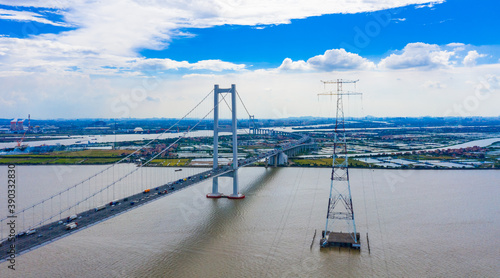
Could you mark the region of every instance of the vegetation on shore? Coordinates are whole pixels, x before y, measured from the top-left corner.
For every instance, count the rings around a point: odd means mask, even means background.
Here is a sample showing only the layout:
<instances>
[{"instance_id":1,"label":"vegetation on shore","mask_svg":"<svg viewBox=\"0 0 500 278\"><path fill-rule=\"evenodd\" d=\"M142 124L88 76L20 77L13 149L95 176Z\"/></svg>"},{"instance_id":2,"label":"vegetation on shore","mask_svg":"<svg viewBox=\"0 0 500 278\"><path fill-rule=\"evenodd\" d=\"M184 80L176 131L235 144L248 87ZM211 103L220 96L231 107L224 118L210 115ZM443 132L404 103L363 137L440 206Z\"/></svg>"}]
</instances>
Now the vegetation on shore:
<instances>
[{"instance_id":1,"label":"vegetation on shore","mask_svg":"<svg viewBox=\"0 0 500 278\"><path fill-rule=\"evenodd\" d=\"M292 166L305 167L332 167L332 158L316 158L312 159L291 159L290 161L290 165ZM367 163L353 159L349 159L348 163L350 168L351 167L356 168L356 167L367 168L371 166ZM343 159L337 159L337 163L341 163L345 160Z\"/></svg>"},{"instance_id":2,"label":"vegetation on shore","mask_svg":"<svg viewBox=\"0 0 500 278\"><path fill-rule=\"evenodd\" d=\"M24 164L29 165L59 165L63 164L76 165L80 164L84 165L101 164L108 164L116 162L133 152L130 150L84 150L82 151L76 151L70 152L62 151L43 154L29 154L7 155L0 156L0 164L15 164L20 165Z\"/></svg>"},{"instance_id":3,"label":"vegetation on shore","mask_svg":"<svg viewBox=\"0 0 500 278\"><path fill-rule=\"evenodd\" d=\"M187 159L185 158L181 159L177 159L173 158L175 159L154 159L149 163L152 165L156 166L175 167L189 166L190 162L191 164L192 159Z\"/></svg>"},{"instance_id":4,"label":"vegetation on shore","mask_svg":"<svg viewBox=\"0 0 500 278\"><path fill-rule=\"evenodd\" d=\"M120 161L135 151L129 150L83 150L81 151L61 151L42 154L28 154L6 155L0 156L0 165L14 164L19 165L92 165L111 164ZM454 155L439 153L428 153L418 154L408 153L392 156L396 158L411 160L416 162L425 160L452 161L458 158ZM296 167L332 167L332 158L290 158L287 166ZM158 158L151 161L148 165L162 167L186 167L191 166L192 158ZM352 157L349 161L349 167L356 168L395 168L365 162ZM470 169L485 168L500 168L500 161L491 158L482 159L491 163L488 164L482 164ZM125 162L132 163L138 163L145 162L149 156L142 156L139 154L135 154ZM430 169L434 168L443 169L442 167L426 167L410 165L403 165L395 169L416 168ZM254 163L253 166L265 166L265 162ZM337 160L340 164L343 159Z\"/></svg>"}]
</instances>

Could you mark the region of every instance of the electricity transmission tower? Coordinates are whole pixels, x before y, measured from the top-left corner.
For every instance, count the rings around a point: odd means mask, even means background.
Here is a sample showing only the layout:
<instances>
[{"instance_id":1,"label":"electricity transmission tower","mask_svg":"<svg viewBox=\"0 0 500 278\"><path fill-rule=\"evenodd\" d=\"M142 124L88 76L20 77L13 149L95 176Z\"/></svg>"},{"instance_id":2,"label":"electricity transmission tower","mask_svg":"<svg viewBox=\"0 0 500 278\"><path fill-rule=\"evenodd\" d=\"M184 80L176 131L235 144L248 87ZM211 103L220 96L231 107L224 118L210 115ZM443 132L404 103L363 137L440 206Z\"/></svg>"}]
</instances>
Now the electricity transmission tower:
<instances>
[{"instance_id":1,"label":"electricity transmission tower","mask_svg":"<svg viewBox=\"0 0 500 278\"><path fill-rule=\"evenodd\" d=\"M355 85L358 80L346 80L338 79L334 81L322 81L326 87L327 84L336 84L336 91L325 92L317 95L325 95L336 96L336 114L334 134L333 159L332 164L331 182L329 199L325 229L322 234L322 238L320 242L321 247L336 246L342 246L360 249L359 235L356 231L354 212L352 202L349 178L347 148L344 117L343 102L343 96L348 95L360 95L362 93L343 91L343 84L350 83Z\"/></svg>"}]
</instances>

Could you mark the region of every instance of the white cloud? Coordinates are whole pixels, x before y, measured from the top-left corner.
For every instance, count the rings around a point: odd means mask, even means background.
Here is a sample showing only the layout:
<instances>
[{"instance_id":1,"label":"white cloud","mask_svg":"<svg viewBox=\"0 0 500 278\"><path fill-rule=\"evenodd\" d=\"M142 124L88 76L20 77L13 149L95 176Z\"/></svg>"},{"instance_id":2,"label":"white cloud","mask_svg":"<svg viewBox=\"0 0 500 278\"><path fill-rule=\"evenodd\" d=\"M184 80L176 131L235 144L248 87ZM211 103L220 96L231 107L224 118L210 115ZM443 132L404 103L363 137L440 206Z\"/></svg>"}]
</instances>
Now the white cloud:
<instances>
[{"instance_id":1,"label":"white cloud","mask_svg":"<svg viewBox=\"0 0 500 278\"><path fill-rule=\"evenodd\" d=\"M208 70L217 72L229 70L230 71L234 70L236 71L245 69L246 65L242 64L236 64L219 60L202 60L195 63L190 63L186 61L177 61L169 59L148 59L142 58L131 61L128 63L131 69L149 72L149 73L154 72L169 70L189 69L198 70Z\"/></svg>"},{"instance_id":2,"label":"white cloud","mask_svg":"<svg viewBox=\"0 0 500 278\"><path fill-rule=\"evenodd\" d=\"M473 51L469 51L467 55L465 56L463 60L463 64L468 67L475 66L477 63L476 59L481 57L485 57L487 55L481 54L480 54L475 50L471 50Z\"/></svg>"},{"instance_id":3,"label":"white cloud","mask_svg":"<svg viewBox=\"0 0 500 278\"><path fill-rule=\"evenodd\" d=\"M424 88L429 89L444 89L448 87L440 82L436 81L432 81L428 80L430 81L426 81L423 85Z\"/></svg>"},{"instance_id":4,"label":"white cloud","mask_svg":"<svg viewBox=\"0 0 500 278\"><path fill-rule=\"evenodd\" d=\"M488 74L486 77L487 82L490 86L491 90L496 90L500 89L500 75L498 76L492 74Z\"/></svg>"},{"instance_id":5,"label":"white cloud","mask_svg":"<svg viewBox=\"0 0 500 278\"><path fill-rule=\"evenodd\" d=\"M431 68L448 67L450 64L450 57L455 53L451 51L442 50L438 45L421 43L408 43L400 54L392 54L388 57L381 60L379 67L383 68L394 69L417 68Z\"/></svg>"},{"instance_id":6,"label":"white cloud","mask_svg":"<svg viewBox=\"0 0 500 278\"><path fill-rule=\"evenodd\" d=\"M0 73L12 73L22 74L28 72L49 72L58 73L72 71L78 69L83 74L112 75L134 75L146 72L151 75L161 71L185 69L198 70L207 70L219 72L225 70L234 71L243 70L246 66L243 64L236 64L219 60L204 60L194 63L190 63L186 61L176 61L168 58L162 59L150 59L139 57L114 55L105 53L101 53L96 49L91 47L77 46L56 41L41 39L20 39L16 38L0 37Z\"/></svg>"},{"instance_id":7,"label":"white cloud","mask_svg":"<svg viewBox=\"0 0 500 278\"><path fill-rule=\"evenodd\" d=\"M302 71L309 70L312 68L306 62L302 60L296 61L295 62L291 59L289 58L285 58L281 65L278 68L278 70L288 71L291 70L300 70Z\"/></svg>"},{"instance_id":8,"label":"white cloud","mask_svg":"<svg viewBox=\"0 0 500 278\"><path fill-rule=\"evenodd\" d=\"M216 60L204 60L191 64L190 68L193 69L203 69L215 71L234 70L243 70L246 66L243 64L236 64L219 60L218 59Z\"/></svg>"},{"instance_id":9,"label":"white cloud","mask_svg":"<svg viewBox=\"0 0 500 278\"><path fill-rule=\"evenodd\" d=\"M150 72L170 70L177 70L181 68L188 68L190 65L190 63L186 61L177 61L169 59L158 59L154 58L150 59L140 58L142 59L136 59L128 62L130 69L134 70Z\"/></svg>"},{"instance_id":10,"label":"white cloud","mask_svg":"<svg viewBox=\"0 0 500 278\"><path fill-rule=\"evenodd\" d=\"M88 9L95 9L98 16L102 7L113 6L122 8L126 6L138 9L133 11L140 13L142 8L149 7L160 10L167 17L162 20L173 21L179 24L184 24L194 26L209 26L225 24L236 24L247 25L288 23L292 19L336 13L355 13L373 11L405 6L411 4L434 4L443 2L443 0L438 1L420 0L339 0L335 1L313 0L308 1L286 0L275 1L263 0L207 0L173 1L132 0L84 1L72 0L62 1L17 0L15 5L19 6L67 9L68 14L81 14ZM110 20L120 13L120 9L116 9L108 15ZM13 5L11 0L0 0L0 4ZM87 19L94 16L88 14Z\"/></svg>"},{"instance_id":11,"label":"white cloud","mask_svg":"<svg viewBox=\"0 0 500 278\"><path fill-rule=\"evenodd\" d=\"M459 43L455 42L453 43L449 43L445 46L454 47L466 46L465 45L464 43Z\"/></svg>"},{"instance_id":12,"label":"white cloud","mask_svg":"<svg viewBox=\"0 0 500 278\"><path fill-rule=\"evenodd\" d=\"M410 4L428 3L428 0L385 0L381 1L361 0L354 1L350 0L329 1L315 0L304 2L293 0L270 1L266 0L216 0L164 1L138 0L79 1L75 0L65 1L49 1L19 0L14 5L62 9L61 13L66 23L78 29L56 34L49 34L40 36L44 39L80 47L97 49L98 53L127 56L136 56L139 49L165 49L172 38L183 35L178 30L184 28L203 28L226 24L252 25L251 26L289 23L291 19L295 19L334 13L354 13L379 10L402 6ZM22 17L39 21L43 19L36 15L27 13ZM0 4L13 5L12 1L0 0ZM25 12L21 12L17 15L18 19Z\"/></svg>"},{"instance_id":13,"label":"white cloud","mask_svg":"<svg viewBox=\"0 0 500 278\"><path fill-rule=\"evenodd\" d=\"M313 68L319 70L329 71L336 70L359 69L366 69L375 68L374 64L365 58L353 53L347 52L343 49L331 49L333 50L328 50L322 55L318 55L308 59L307 63Z\"/></svg>"},{"instance_id":14,"label":"white cloud","mask_svg":"<svg viewBox=\"0 0 500 278\"><path fill-rule=\"evenodd\" d=\"M205 74L194 73L190 74L187 74L182 76L182 78L186 79L191 78L209 78L214 79L218 77L218 75L214 74Z\"/></svg>"},{"instance_id":15,"label":"white cloud","mask_svg":"<svg viewBox=\"0 0 500 278\"><path fill-rule=\"evenodd\" d=\"M240 0L184 1L126 0L92 1L42 1L18 0L15 5L59 8L65 24L77 27L59 34L47 34L24 39L0 37L0 82L2 86L0 102L10 106L0 111L4 118L19 114L35 113L39 117L115 117L112 99L129 96L136 86L147 91L146 101L128 106L131 116L143 117L162 116L182 116L185 109L201 99L195 92L206 93L216 82L224 86L236 83L241 93L248 93L250 110L260 117L273 117L272 111L284 111L295 115L315 115L317 102L316 93L321 91L319 80L329 78L334 74L336 78L361 79L360 86L372 107L367 109L367 113L378 115L438 115L449 102L459 102L475 88L464 83L459 80L474 79L500 71L498 64L476 66L472 68L460 67L464 53L455 62L450 59L462 44L440 46L422 43L412 43L381 61L377 68L372 61L343 49L332 49L306 60L284 59L280 67L274 70L248 70L247 66L214 59L192 62L167 59L148 59L140 56L139 51L143 49L162 49L168 47L169 42L177 37L190 35L179 31L191 27L208 27L224 24L240 24L263 27L273 24L287 23L292 19L337 12L350 13L385 9L415 3L430 3L424 0L389 0L289 1ZM422 95L423 87L440 89L442 100L429 103ZM491 101L485 102L484 115L498 114L498 108L494 106L498 97L492 96ZM184 78L164 74L157 79L147 79L151 74L179 70ZM28 101L20 103L6 92L23 93ZM171 100L181 95L186 103L180 104ZM305 94L314 84L319 86L309 96ZM492 87L498 87L498 77L492 80ZM4 5L12 5L12 1L0 0ZM478 59L468 55L473 64ZM383 72L384 68L391 69L391 73ZM411 71L399 70L407 68L416 69ZM144 87L145 81L152 86ZM390 82L392 78L401 82Z\"/></svg>"},{"instance_id":16,"label":"white cloud","mask_svg":"<svg viewBox=\"0 0 500 278\"><path fill-rule=\"evenodd\" d=\"M393 70L389 73L381 70L367 70L323 72L314 71L306 72L250 71L216 74L191 74L185 78L171 78L147 79L140 77L91 78L80 75L66 76L61 74L43 73L32 74L25 77L0 77L3 92L0 96L0 104L13 104L0 108L0 117L20 117L29 113L35 118L79 117L98 117L109 118L120 117L122 110L126 108L131 117L180 117L195 105L218 83L223 89L235 84L250 113L259 118L276 117L282 115L327 116L326 112L332 112L329 98L318 98L317 94L325 90L320 80L331 79L359 79L356 90L363 93L364 115L387 116L444 116L444 112L462 104L470 95L474 96L477 87L491 93L481 93L489 98L481 102L479 108L471 112L471 115L498 116L500 63L471 67L451 67L445 70L436 68L423 70ZM358 116L354 112L361 99L354 97L349 99L350 107L349 116ZM131 101L141 89L146 92L142 101ZM28 101L22 102L16 98L21 92ZM113 99L121 100L115 105ZM209 103L204 108L211 109ZM424 84L433 89L424 88ZM150 100L161 100L156 102Z\"/></svg>"},{"instance_id":17,"label":"white cloud","mask_svg":"<svg viewBox=\"0 0 500 278\"><path fill-rule=\"evenodd\" d=\"M283 70L287 71L292 70L297 70L304 71L309 70L326 71L341 70L364 69L371 69L375 68L375 64L367 59L353 53L348 52L343 49L332 49L325 51L324 54L315 56L308 59L307 62L302 60L297 61L293 61L289 58L284 59L278 70Z\"/></svg>"},{"instance_id":18,"label":"white cloud","mask_svg":"<svg viewBox=\"0 0 500 278\"><path fill-rule=\"evenodd\" d=\"M433 8L434 6L434 5L443 3L446 0L436 0L438 1L433 1L427 4L419 5L418 4L415 8L419 9L420 8L426 8L424 7Z\"/></svg>"},{"instance_id":19,"label":"white cloud","mask_svg":"<svg viewBox=\"0 0 500 278\"><path fill-rule=\"evenodd\" d=\"M479 82L481 83L477 84L476 89L481 91L482 92L487 92L489 93L498 91L500 88L500 75L488 74Z\"/></svg>"},{"instance_id":20,"label":"white cloud","mask_svg":"<svg viewBox=\"0 0 500 278\"><path fill-rule=\"evenodd\" d=\"M465 50L465 47L466 45L462 43L450 43L445 46L452 48L454 52L455 51L461 51Z\"/></svg>"},{"instance_id":21,"label":"white cloud","mask_svg":"<svg viewBox=\"0 0 500 278\"><path fill-rule=\"evenodd\" d=\"M68 70L68 68L77 67L84 70L88 74L110 73L112 72L101 67L106 66L110 67L123 65L128 58L109 54L104 54L100 53L95 48L69 44L56 41L41 39L24 39L0 37L0 47L5 54L0 57L0 72L11 72L15 71L22 72L28 72L39 71L59 73Z\"/></svg>"},{"instance_id":22,"label":"white cloud","mask_svg":"<svg viewBox=\"0 0 500 278\"><path fill-rule=\"evenodd\" d=\"M20 11L12 10L0 9L0 19L19 21L32 21L57 26L61 26L68 27L69 25L64 23L56 22L44 18L42 14L26 11Z\"/></svg>"}]
</instances>

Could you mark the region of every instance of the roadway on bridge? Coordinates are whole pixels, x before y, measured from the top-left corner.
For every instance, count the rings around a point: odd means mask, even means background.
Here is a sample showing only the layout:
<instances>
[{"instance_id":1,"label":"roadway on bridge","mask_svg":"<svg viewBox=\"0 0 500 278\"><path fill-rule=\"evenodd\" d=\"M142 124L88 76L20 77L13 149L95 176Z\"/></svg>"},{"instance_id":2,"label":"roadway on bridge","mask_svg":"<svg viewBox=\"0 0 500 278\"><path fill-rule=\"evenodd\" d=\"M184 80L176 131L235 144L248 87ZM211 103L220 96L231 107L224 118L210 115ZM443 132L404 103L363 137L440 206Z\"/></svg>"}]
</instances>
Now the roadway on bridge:
<instances>
[{"instance_id":1,"label":"roadway on bridge","mask_svg":"<svg viewBox=\"0 0 500 278\"><path fill-rule=\"evenodd\" d=\"M216 169L213 169L188 177L184 179L169 183L152 189L148 192L141 192L122 199L116 200L116 204L113 202L106 204L104 209L92 209L76 214L76 219L70 221L63 219L46 224L35 228L36 232L28 235L25 233L19 236L19 231L15 237L10 237L6 240L0 243L0 262L9 259L13 249L10 245L14 244L16 257L21 254L25 253L83 229L94 225L160 198L171 194L177 191L198 183L206 179L221 176L234 171L231 164L229 165L220 166ZM289 143L254 157L238 160L238 168L250 165L255 163L262 159L276 155L280 152L293 148L305 142L309 136L304 136L295 143ZM76 222L77 226L75 229L67 230L65 225L71 222Z\"/></svg>"},{"instance_id":2,"label":"roadway on bridge","mask_svg":"<svg viewBox=\"0 0 500 278\"><path fill-rule=\"evenodd\" d=\"M8 259L11 253L11 244L15 244L15 251L18 255L39 247L63 237L67 236L84 228L89 227L106 220L160 198L171 194L177 191L200 182L214 176L220 175L231 170L228 165L214 170L209 170L186 178L182 182L178 181L166 184L152 189L148 193L141 192L122 199L117 200L115 204L109 203L105 205L105 208L100 210L92 209L76 214L77 218L70 221L64 219L47 224L36 228L36 232L29 235L16 236L12 241L6 240L1 243L0 250L0 261ZM77 229L67 230L65 225L71 222L77 222Z\"/></svg>"}]
</instances>

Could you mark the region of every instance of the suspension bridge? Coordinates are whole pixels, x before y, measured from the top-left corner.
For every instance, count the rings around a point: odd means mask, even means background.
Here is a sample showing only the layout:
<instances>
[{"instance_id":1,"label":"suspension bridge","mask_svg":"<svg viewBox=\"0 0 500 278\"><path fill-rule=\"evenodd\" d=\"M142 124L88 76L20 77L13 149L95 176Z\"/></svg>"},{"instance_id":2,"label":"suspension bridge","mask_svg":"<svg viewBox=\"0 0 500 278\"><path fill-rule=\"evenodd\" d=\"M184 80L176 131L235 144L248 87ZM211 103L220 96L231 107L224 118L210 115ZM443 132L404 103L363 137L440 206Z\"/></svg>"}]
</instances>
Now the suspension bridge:
<instances>
[{"instance_id":1,"label":"suspension bridge","mask_svg":"<svg viewBox=\"0 0 500 278\"><path fill-rule=\"evenodd\" d=\"M229 88L220 88L217 84L207 95L176 123L126 157L79 182L70 185L54 194L18 211L14 211L0 220L0 261L8 260L13 254L17 255L25 253L121 214L199 183L208 179L212 179L212 191L207 194L207 198L241 199L245 197L238 189L238 169L263 161L266 166L276 166L286 164L288 156L317 147L312 139L306 134L293 133L255 127L255 119L248 111L234 85ZM155 165L152 161L159 159L183 139L198 136L196 127L211 116L213 114L213 134L206 137L213 137L213 166L205 171L201 170L181 178L170 176L151 177L145 169ZM183 120L197 118L198 122L190 127L177 138L172 138L169 144L145 161L131 167L120 167L120 165L130 165L130 161L143 150L150 148L183 121ZM272 148L263 149L243 158L238 156L238 137L243 135L253 138L272 137L279 138L278 143ZM219 164L219 140L223 135L218 133L231 134L232 158L231 163ZM225 103L231 115L231 126L227 128L219 125L221 103ZM219 191L219 181L220 177L228 177L233 179L233 193L226 195ZM238 120L237 113L238 101L243 106L249 120L247 128L238 128ZM213 105L207 105L210 96L213 96ZM231 99L231 106L226 99L229 95ZM195 118L197 109L201 110Z\"/></svg>"}]
</instances>

